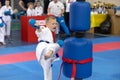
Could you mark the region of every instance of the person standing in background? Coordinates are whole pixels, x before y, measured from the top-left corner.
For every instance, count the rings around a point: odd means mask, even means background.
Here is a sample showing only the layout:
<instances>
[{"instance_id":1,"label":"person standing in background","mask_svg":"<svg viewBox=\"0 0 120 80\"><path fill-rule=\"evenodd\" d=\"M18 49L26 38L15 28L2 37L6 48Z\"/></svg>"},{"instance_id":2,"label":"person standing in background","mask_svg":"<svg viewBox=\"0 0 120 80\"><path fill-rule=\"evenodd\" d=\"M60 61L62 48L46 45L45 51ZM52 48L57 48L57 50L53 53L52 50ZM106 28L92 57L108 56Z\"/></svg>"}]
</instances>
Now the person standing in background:
<instances>
[{"instance_id":1,"label":"person standing in background","mask_svg":"<svg viewBox=\"0 0 120 80\"><path fill-rule=\"evenodd\" d=\"M35 3L35 0L19 0L19 6L24 10L22 11L27 11L28 6L26 5L30 2Z\"/></svg>"},{"instance_id":2,"label":"person standing in background","mask_svg":"<svg viewBox=\"0 0 120 80\"><path fill-rule=\"evenodd\" d=\"M44 14L47 14L47 11L50 0L44 0Z\"/></svg>"},{"instance_id":3,"label":"person standing in background","mask_svg":"<svg viewBox=\"0 0 120 80\"><path fill-rule=\"evenodd\" d=\"M77 0L66 0L65 4L66 8L65 15L65 22L69 29L70 30L69 20L71 20L69 18L70 6L72 3L76 1Z\"/></svg>"},{"instance_id":4,"label":"person standing in background","mask_svg":"<svg viewBox=\"0 0 120 80\"><path fill-rule=\"evenodd\" d=\"M18 4L20 8L20 10L17 16L18 16L18 18L19 20L21 15L25 15L28 7L27 4L30 2L35 3L35 0L19 0Z\"/></svg>"},{"instance_id":5,"label":"person standing in background","mask_svg":"<svg viewBox=\"0 0 120 80\"><path fill-rule=\"evenodd\" d=\"M2 5L1 1L0 3L0 46L6 45L5 40L5 26L3 18L2 9L1 11Z\"/></svg>"},{"instance_id":6,"label":"person standing in background","mask_svg":"<svg viewBox=\"0 0 120 80\"><path fill-rule=\"evenodd\" d=\"M39 16L43 15L43 8L40 3L42 2L38 1L36 3L35 12L36 10L36 15Z\"/></svg>"},{"instance_id":7,"label":"person standing in background","mask_svg":"<svg viewBox=\"0 0 120 80\"><path fill-rule=\"evenodd\" d=\"M2 6L5 5L5 0L0 0L0 1L2 4Z\"/></svg>"},{"instance_id":8,"label":"person standing in background","mask_svg":"<svg viewBox=\"0 0 120 80\"><path fill-rule=\"evenodd\" d=\"M36 16L36 12L34 8L34 3L30 2L28 3L27 16Z\"/></svg>"},{"instance_id":9,"label":"person standing in background","mask_svg":"<svg viewBox=\"0 0 120 80\"><path fill-rule=\"evenodd\" d=\"M4 21L6 25L5 30L5 32L6 38L10 39L8 38L10 38L11 26L11 16L13 13L12 7L10 5L10 0L5 0L5 4L1 9L3 15L3 19L6 21Z\"/></svg>"},{"instance_id":10,"label":"person standing in background","mask_svg":"<svg viewBox=\"0 0 120 80\"><path fill-rule=\"evenodd\" d=\"M35 8L37 6L37 2L40 2L40 4L44 9L44 0L35 0Z\"/></svg>"}]
</instances>

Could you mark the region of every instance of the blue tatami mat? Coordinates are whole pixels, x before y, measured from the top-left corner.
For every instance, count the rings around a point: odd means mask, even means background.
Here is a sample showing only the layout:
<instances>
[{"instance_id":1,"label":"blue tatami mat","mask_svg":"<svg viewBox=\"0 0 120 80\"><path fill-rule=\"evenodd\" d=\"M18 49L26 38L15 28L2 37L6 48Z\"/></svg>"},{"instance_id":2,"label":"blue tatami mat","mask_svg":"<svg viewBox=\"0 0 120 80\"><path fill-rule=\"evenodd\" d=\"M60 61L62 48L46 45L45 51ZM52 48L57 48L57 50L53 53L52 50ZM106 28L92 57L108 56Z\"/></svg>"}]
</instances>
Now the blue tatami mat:
<instances>
[{"instance_id":1,"label":"blue tatami mat","mask_svg":"<svg viewBox=\"0 0 120 80\"><path fill-rule=\"evenodd\" d=\"M88 78L82 80L120 80L120 49L115 49L113 50L108 50L100 52L94 52L93 55L93 59L92 76ZM1 70L0 76L0 80L44 80L43 77L43 71L41 67L37 61L38 60L33 60L31 61L21 62L10 64L8 64L0 65L0 72ZM15 47L1 48L0 49L0 56L3 55L11 54L15 54L24 52L28 52L35 51L36 45L36 44L32 45L27 45ZM92 39L93 43L93 44L97 44L109 42L120 42L120 37L105 37L103 38L98 38ZM60 66L62 62L62 60L61 60L54 62L53 67L53 80L57 80L59 74L60 68ZM61 79L59 80L70 80L70 78L65 77L62 73L61 75Z\"/></svg>"}]
</instances>

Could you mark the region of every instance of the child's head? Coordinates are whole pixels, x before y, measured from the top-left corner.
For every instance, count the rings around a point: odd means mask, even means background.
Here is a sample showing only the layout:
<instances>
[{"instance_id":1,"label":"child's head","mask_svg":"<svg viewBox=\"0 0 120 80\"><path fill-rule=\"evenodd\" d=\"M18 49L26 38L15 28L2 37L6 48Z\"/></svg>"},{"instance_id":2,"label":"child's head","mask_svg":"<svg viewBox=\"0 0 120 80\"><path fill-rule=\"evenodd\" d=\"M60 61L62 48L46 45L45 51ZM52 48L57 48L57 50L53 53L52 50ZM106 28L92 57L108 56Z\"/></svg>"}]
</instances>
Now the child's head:
<instances>
[{"instance_id":1,"label":"child's head","mask_svg":"<svg viewBox=\"0 0 120 80\"><path fill-rule=\"evenodd\" d=\"M58 25L55 17L53 16L49 16L45 19L46 21L46 27L47 27L53 32L55 32L56 28Z\"/></svg>"},{"instance_id":2,"label":"child's head","mask_svg":"<svg viewBox=\"0 0 120 80\"><path fill-rule=\"evenodd\" d=\"M40 1L37 1L36 4L38 6L42 5L41 4Z\"/></svg>"},{"instance_id":3,"label":"child's head","mask_svg":"<svg viewBox=\"0 0 120 80\"><path fill-rule=\"evenodd\" d=\"M55 32L56 28L58 25L58 24L55 17L53 16L47 16L45 20L46 22L46 27L47 27L53 32ZM40 26L39 23L40 22L38 22L34 19L30 19L29 22L32 27L37 28L35 27Z\"/></svg>"},{"instance_id":4,"label":"child's head","mask_svg":"<svg viewBox=\"0 0 120 80\"><path fill-rule=\"evenodd\" d=\"M59 2L57 1L59 0L54 0L55 3Z\"/></svg>"},{"instance_id":5,"label":"child's head","mask_svg":"<svg viewBox=\"0 0 120 80\"><path fill-rule=\"evenodd\" d=\"M30 2L26 5L28 5L28 8L33 9L34 9L34 4L31 2Z\"/></svg>"},{"instance_id":6,"label":"child's head","mask_svg":"<svg viewBox=\"0 0 120 80\"><path fill-rule=\"evenodd\" d=\"M10 0L5 0L5 5L8 6L10 5Z\"/></svg>"}]
</instances>

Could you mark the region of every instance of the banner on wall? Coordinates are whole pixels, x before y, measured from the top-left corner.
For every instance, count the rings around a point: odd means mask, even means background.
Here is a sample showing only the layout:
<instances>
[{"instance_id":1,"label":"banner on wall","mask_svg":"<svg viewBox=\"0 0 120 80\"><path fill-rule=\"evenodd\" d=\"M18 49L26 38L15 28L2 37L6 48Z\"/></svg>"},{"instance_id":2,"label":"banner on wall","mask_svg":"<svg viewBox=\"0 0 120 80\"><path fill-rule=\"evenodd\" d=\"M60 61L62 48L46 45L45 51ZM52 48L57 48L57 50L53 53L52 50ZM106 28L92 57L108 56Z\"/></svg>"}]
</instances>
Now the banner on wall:
<instances>
[{"instance_id":1,"label":"banner on wall","mask_svg":"<svg viewBox=\"0 0 120 80\"><path fill-rule=\"evenodd\" d=\"M45 20L36 20L39 24L40 25L42 26L46 24Z\"/></svg>"}]
</instances>

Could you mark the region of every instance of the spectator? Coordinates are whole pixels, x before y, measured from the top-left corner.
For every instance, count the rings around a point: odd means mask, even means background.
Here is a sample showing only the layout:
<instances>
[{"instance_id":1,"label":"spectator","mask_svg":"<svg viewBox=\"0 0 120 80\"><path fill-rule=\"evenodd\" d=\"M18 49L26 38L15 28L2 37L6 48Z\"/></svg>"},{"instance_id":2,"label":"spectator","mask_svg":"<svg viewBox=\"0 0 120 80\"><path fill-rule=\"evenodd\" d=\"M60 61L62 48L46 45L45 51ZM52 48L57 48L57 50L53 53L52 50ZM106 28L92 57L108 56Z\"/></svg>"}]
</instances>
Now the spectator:
<instances>
[{"instance_id":1,"label":"spectator","mask_svg":"<svg viewBox=\"0 0 120 80\"><path fill-rule=\"evenodd\" d=\"M37 5L35 8L36 14L37 16L41 16L43 13L43 7L41 6L40 1L39 2L38 0L36 5Z\"/></svg>"},{"instance_id":2,"label":"spectator","mask_svg":"<svg viewBox=\"0 0 120 80\"><path fill-rule=\"evenodd\" d=\"M28 3L27 16L36 16L36 12L34 8L34 4L31 2Z\"/></svg>"},{"instance_id":3,"label":"spectator","mask_svg":"<svg viewBox=\"0 0 120 80\"><path fill-rule=\"evenodd\" d=\"M0 0L0 1L2 4L2 6L5 5L5 0Z\"/></svg>"},{"instance_id":4,"label":"spectator","mask_svg":"<svg viewBox=\"0 0 120 80\"><path fill-rule=\"evenodd\" d=\"M47 14L47 11L50 0L44 0L44 14Z\"/></svg>"},{"instance_id":5,"label":"spectator","mask_svg":"<svg viewBox=\"0 0 120 80\"><path fill-rule=\"evenodd\" d=\"M1 11L2 3L0 1L0 45L6 45L4 37L5 37L5 26L3 18L2 9Z\"/></svg>"},{"instance_id":6,"label":"spectator","mask_svg":"<svg viewBox=\"0 0 120 80\"><path fill-rule=\"evenodd\" d=\"M65 18L65 22L69 29L70 31L69 24L69 17L70 7L71 3L75 2L77 0L66 0L65 5L66 5Z\"/></svg>"},{"instance_id":7,"label":"spectator","mask_svg":"<svg viewBox=\"0 0 120 80\"><path fill-rule=\"evenodd\" d=\"M27 11L28 6L26 5L30 2L35 3L35 0L20 0L19 2L19 6L24 10L22 11Z\"/></svg>"},{"instance_id":8,"label":"spectator","mask_svg":"<svg viewBox=\"0 0 120 80\"><path fill-rule=\"evenodd\" d=\"M10 39L8 38L10 38L11 26L11 16L13 13L12 7L10 5L10 0L5 0L5 5L0 9L2 10L3 18L5 21L4 21L6 25L5 31L7 32L5 32L6 38Z\"/></svg>"},{"instance_id":9,"label":"spectator","mask_svg":"<svg viewBox=\"0 0 120 80\"><path fill-rule=\"evenodd\" d=\"M18 14L18 18L19 20L21 15L25 15L28 7L27 6L28 3L31 2L35 3L35 0L19 0L18 4L20 8L20 12Z\"/></svg>"}]
</instances>

